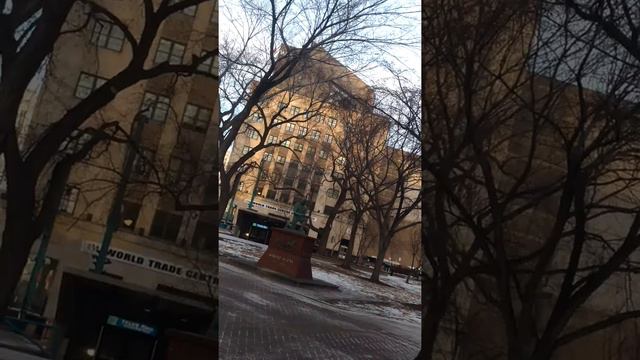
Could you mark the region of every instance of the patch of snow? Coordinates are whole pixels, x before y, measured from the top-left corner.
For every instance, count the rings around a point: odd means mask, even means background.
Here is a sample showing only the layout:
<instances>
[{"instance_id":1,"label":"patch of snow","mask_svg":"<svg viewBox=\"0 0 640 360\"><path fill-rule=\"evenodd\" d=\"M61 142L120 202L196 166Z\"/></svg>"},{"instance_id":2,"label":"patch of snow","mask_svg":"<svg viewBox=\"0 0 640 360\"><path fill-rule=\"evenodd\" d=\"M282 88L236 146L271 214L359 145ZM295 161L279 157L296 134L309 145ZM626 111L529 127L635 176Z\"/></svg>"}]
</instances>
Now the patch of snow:
<instances>
[{"instance_id":1,"label":"patch of snow","mask_svg":"<svg viewBox=\"0 0 640 360\"><path fill-rule=\"evenodd\" d=\"M382 273L379 280L384 284L373 283L367 280L372 275L368 272L357 269L346 270L339 267L329 261L313 258L312 262L313 266L312 271L314 278L339 286L339 291L324 288L290 287L283 285L287 292L296 292L309 298L330 302L332 306L344 309L362 311L385 317L420 323L420 311L407 308L404 304L421 304L421 287L418 280L412 279L408 285L405 276L393 276ZM235 237L224 233L220 233L219 254L248 260L257 261L267 248L267 245ZM251 299L257 302L259 299Z\"/></svg>"}]
</instances>

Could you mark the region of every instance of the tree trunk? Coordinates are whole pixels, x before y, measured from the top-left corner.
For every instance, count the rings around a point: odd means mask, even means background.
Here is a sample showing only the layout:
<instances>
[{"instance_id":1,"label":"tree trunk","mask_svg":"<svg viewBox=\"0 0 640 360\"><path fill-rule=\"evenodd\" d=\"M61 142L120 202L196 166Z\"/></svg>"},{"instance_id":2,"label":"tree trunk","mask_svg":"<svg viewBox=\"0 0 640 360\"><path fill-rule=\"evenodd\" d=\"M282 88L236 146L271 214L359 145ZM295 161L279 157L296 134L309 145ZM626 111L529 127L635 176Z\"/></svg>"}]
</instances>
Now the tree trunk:
<instances>
[{"instance_id":1,"label":"tree trunk","mask_svg":"<svg viewBox=\"0 0 640 360\"><path fill-rule=\"evenodd\" d=\"M411 268L409 272L407 277L406 282L408 285L411 275L412 275L414 270L413 267L415 260L415 253L412 257Z\"/></svg>"},{"instance_id":2,"label":"tree trunk","mask_svg":"<svg viewBox=\"0 0 640 360\"><path fill-rule=\"evenodd\" d=\"M218 223L221 223L226 215L228 209L227 208L231 199L230 189L228 187L221 184L221 190L219 194L218 215Z\"/></svg>"},{"instance_id":3,"label":"tree trunk","mask_svg":"<svg viewBox=\"0 0 640 360\"><path fill-rule=\"evenodd\" d=\"M347 193L348 191L342 190L336 202L334 210L330 214L324 227L320 234L320 238L318 240L318 251L320 255L326 255L326 248L332 225L340 208L345 201Z\"/></svg>"},{"instance_id":4,"label":"tree trunk","mask_svg":"<svg viewBox=\"0 0 640 360\"><path fill-rule=\"evenodd\" d=\"M23 214L8 211L6 215L6 225L3 235L2 245L0 249L0 290L0 315L6 315L8 308L13 301L14 293L28 259L30 251L35 239L34 234L34 225L31 219L31 213Z\"/></svg>"},{"instance_id":5,"label":"tree trunk","mask_svg":"<svg viewBox=\"0 0 640 360\"><path fill-rule=\"evenodd\" d=\"M376 261L370 280L373 282L379 282L379 278L384 260L384 256L386 253L388 241L384 239L381 233L379 233L378 249L378 253Z\"/></svg>"},{"instance_id":6,"label":"tree trunk","mask_svg":"<svg viewBox=\"0 0 640 360\"><path fill-rule=\"evenodd\" d=\"M422 327L422 342L420 354L416 360L419 359L432 360L435 351L437 338L440 331L442 319L444 318L446 311L448 302L450 298L449 293L438 295L434 294L431 300L426 304L427 310L426 314L423 316Z\"/></svg>"},{"instance_id":7,"label":"tree trunk","mask_svg":"<svg viewBox=\"0 0 640 360\"><path fill-rule=\"evenodd\" d=\"M355 246L355 240L358 226L362 217L361 213L357 212L354 216L354 221L352 225L351 230L348 247L342 267L347 269L351 269L351 264L353 260L353 250Z\"/></svg>"}]
</instances>

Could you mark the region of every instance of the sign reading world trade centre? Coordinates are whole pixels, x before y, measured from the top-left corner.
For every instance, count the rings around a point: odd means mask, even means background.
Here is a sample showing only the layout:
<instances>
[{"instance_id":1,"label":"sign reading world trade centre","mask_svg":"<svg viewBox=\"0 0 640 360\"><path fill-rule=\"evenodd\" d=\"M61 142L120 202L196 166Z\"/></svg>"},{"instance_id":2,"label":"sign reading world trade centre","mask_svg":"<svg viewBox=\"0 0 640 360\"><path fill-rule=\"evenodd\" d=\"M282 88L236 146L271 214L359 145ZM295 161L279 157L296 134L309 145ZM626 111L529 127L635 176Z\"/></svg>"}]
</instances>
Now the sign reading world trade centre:
<instances>
[{"instance_id":1,"label":"sign reading world trade centre","mask_svg":"<svg viewBox=\"0 0 640 360\"><path fill-rule=\"evenodd\" d=\"M149 257L145 255L129 251L110 247L107 254L107 259L120 262L166 274L206 283L213 284L217 283L217 278L211 274L197 269L176 264L163 260ZM100 247L98 243L86 241L82 243L81 251L87 253L94 255L98 254Z\"/></svg>"}]
</instances>

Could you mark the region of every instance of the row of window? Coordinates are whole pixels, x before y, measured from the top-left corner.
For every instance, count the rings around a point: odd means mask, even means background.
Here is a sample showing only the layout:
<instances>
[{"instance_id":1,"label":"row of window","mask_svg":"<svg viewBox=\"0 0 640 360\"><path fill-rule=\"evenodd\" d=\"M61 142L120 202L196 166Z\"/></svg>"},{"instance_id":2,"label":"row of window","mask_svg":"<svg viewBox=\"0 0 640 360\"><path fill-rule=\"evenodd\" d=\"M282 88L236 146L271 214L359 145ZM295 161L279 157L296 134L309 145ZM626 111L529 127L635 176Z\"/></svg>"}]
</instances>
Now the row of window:
<instances>
[{"instance_id":1,"label":"row of window","mask_svg":"<svg viewBox=\"0 0 640 360\"><path fill-rule=\"evenodd\" d=\"M264 192L264 186L261 186L257 193L260 196L264 196L271 199L275 199L276 195L276 191L270 188L265 195ZM335 189L327 189L326 194L328 198L336 199L339 195L339 191ZM287 203L289 202L290 192L287 190L281 190L281 194L280 201ZM303 191L306 187L307 183L304 181L300 181L298 188L298 189ZM244 182L240 182L237 190L244 193L245 189ZM310 191L315 194L311 198L315 198L319 189L318 190L317 186Z\"/></svg>"},{"instance_id":2,"label":"row of window","mask_svg":"<svg viewBox=\"0 0 640 360\"><path fill-rule=\"evenodd\" d=\"M247 137L251 139L258 139L260 136L254 128L248 127L246 133ZM308 127L298 126L297 136L303 137L307 135L308 131ZM313 130L310 135L310 139L314 141L318 141L320 139L321 135L320 131L316 130ZM294 133L295 131L296 125L292 123L287 123L284 127L285 132L290 133ZM278 137L271 135L267 139L266 144L275 144L279 142ZM322 138L324 143L331 144L333 140L333 136L330 134L325 134ZM288 147L289 145L288 140L285 140L282 145Z\"/></svg>"},{"instance_id":3,"label":"row of window","mask_svg":"<svg viewBox=\"0 0 640 360\"><path fill-rule=\"evenodd\" d=\"M152 120L160 122L164 122L168 116L170 108L170 99L166 96L145 92L142 103L142 111ZM204 130L208 127L212 114L211 109L191 104L187 104L183 113L183 124L199 130ZM75 96L79 98L83 99L90 95L93 91L103 85L106 81L106 79L85 73L81 73L75 90Z\"/></svg>"},{"instance_id":4,"label":"row of window","mask_svg":"<svg viewBox=\"0 0 640 360\"><path fill-rule=\"evenodd\" d=\"M105 19L95 19L91 39L91 43L99 47L117 51L121 51L124 43L125 37L123 30L119 26ZM186 8L181 11L183 13L190 16L196 16L197 4ZM213 11L210 20L213 24L217 19L217 11ZM170 4L175 4L179 0L172 0Z\"/></svg>"},{"instance_id":5,"label":"row of window","mask_svg":"<svg viewBox=\"0 0 640 360\"><path fill-rule=\"evenodd\" d=\"M319 152L319 158L323 160L329 158L329 154L326 150L322 149ZM316 149L313 147L308 147L307 152L307 157L312 157L315 155ZM303 152L304 145L300 143L296 143L294 146L294 150L298 152ZM252 147L244 145L242 151L242 155L244 155L251 151ZM270 161L272 157L270 153L265 153L265 158L264 156L265 161ZM283 142L283 146L289 147L289 139L288 141ZM284 163L284 156L282 161L276 161L280 163ZM251 129L249 130L255 133L255 130Z\"/></svg>"},{"instance_id":6,"label":"row of window","mask_svg":"<svg viewBox=\"0 0 640 360\"><path fill-rule=\"evenodd\" d=\"M78 201L79 191L78 187L68 185L65 190L59 206L60 211L65 213L72 214L74 213L77 202ZM337 198L339 195L339 191L335 189L328 189L326 192L326 196L330 198ZM238 191L244 191L244 182L240 182L238 189Z\"/></svg>"},{"instance_id":7,"label":"row of window","mask_svg":"<svg viewBox=\"0 0 640 360\"><path fill-rule=\"evenodd\" d=\"M195 16L197 12L197 6L199 5L193 5L188 7L187 7L181 11L183 14L191 16ZM217 8L212 12L210 19L210 23L215 23L217 19L218 15ZM173 5L177 3L181 2L181 0L171 0L169 5Z\"/></svg>"},{"instance_id":8,"label":"row of window","mask_svg":"<svg viewBox=\"0 0 640 360\"><path fill-rule=\"evenodd\" d=\"M161 238L167 240L176 240L182 221L182 216L157 209L155 213L149 235L153 237ZM79 188L68 184L61 200L59 210L64 213L73 214L75 210L79 192ZM125 228L134 229L138 217L141 205L128 202L124 202L121 227ZM201 238L207 236L207 232L211 233L213 227L209 227L208 231L202 231L198 228L205 226L205 223L198 221L194 236L194 240L200 242L200 245L204 245Z\"/></svg>"},{"instance_id":9,"label":"row of window","mask_svg":"<svg viewBox=\"0 0 640 360\"><path fill-rule=\"evenodd\" d=\"M123 31L116 24L103 20L95 21L91 38L91 43L99 47L113 50L118 52L122 50L125 38ZM163 38L159 40L154 59L155 64L166 62L173 64L182 64L185 55L186 45L178 42ZM197 67L198 71L204 72L214 75L218 72L218 58L209 57ZM206 52L203 51L201 55Z\"/></svg>"},{"instance_id":10,"label":"row of window","mask_svg":"<svg viewBox=\"0 0 640 360\"><path fill-rule=\"evenodd\" d=\"M288 133L296 133L296 125L290 122L284 125L284 131ZM316 130L313 130L310 135L310 139L314 141L318 141L320 139L321 135L320 131ZM300 125L299 124L297 134L299 136L306 136L308 132L308 128ZM333 137L331 134L325 134L323 138L323 142L330 144L332 143Z\"/></svg>"},{"instance_id":11,"label":"row of window","mask_svg":"<svg viewBox=\"0 0 640 360\"><path fill-rule=\"evenodd\" d=\"M322 115L313 116L314 121L318 123L325 123L331 128L335 128L337 125L337 119L328 116ZM278 106L278 110L282 110L287 109L290 115L295 116L301 113L301 109L297 106L288 106L285 102L280 102ZM310 113L308 112L304 114L305 118L309 118Z\"/></svg>"},{"instance_id":12,"label":"row of window","mask_svg":"<svg viewBox=\"0 0 640 360\"><path fill-rule=\"evenodd\" d=\"M155 64L167 62L170 64L179 64L183 63L185 53L186 45L170 40L163 38L159 40L154 59ZM209 57L197 66L197 70L203 72L213 75L216 75L218 71L218 58ZM204 51L201 54L203 57L206 52Z\"/></svg>"}]
</instances>

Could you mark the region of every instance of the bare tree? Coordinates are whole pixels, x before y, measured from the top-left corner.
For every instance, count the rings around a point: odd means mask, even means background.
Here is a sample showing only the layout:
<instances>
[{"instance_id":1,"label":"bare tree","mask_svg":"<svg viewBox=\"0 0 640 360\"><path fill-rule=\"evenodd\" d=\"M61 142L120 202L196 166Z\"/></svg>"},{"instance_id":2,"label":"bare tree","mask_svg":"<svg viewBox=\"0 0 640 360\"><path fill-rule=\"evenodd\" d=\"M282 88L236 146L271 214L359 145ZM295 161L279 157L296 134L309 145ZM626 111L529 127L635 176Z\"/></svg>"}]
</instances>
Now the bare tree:
<instances>
[{"instance_id":1,"label":"bare tree","mask_svg":"<svg viewBox=\"0 0 640 360\"><path fill-rule=\"evenodd\" d=\"M254 154L263 149L282 145L282 141L275 143L267 143L268 135L288 122L306 123L310 118L320 115L323 109L312 104L322 104L328 98L341 91L341 83L349 80L351 75L342 71L326 71L337 64L336 60L354 64L368 60L357 57L372 48L384 51L381 46L406 42L401 33L389 22L395 16L402 16L402 10L385 0L344 1L338 0L324 1L316 0L258 1L242 1L238 6L229 8L229 17L233 17L234 31L230 37L222 39L221 66L221 119L219 135L220 161L225 156L230 157L225 166L220 169L220 206L226 208L231 196L237 189L242 175L255 165L250 160ZM274 105L283 102L286 107L295 96L304 103L305 111L297 117L276 112L274 116L264 117L259 127L247 123L252 114L261 113L261 107ZM248 124L258 139L247 153L235 156L231 152L235 139L244 132ZM325 71L309 76L309 69L318 64L325 66Z\"/></svg>"},{"instance_id":2,"label":"bare tree","mask_svg":"<svg viewBox=\"0 0 640 360\"><path fill-rule=\"evenodd\" d=\"M388 130L387 126L385 133L391 135L381 140L377 138L362 155L366 158L364 163L369 165L363 171L363 175L358 181L361 188L370 205L369 214L376 224L378 232L378 254L375 266L371 277L371 281L378 281L385 255L394 235L401 230L416 225L420 220L410 221L410 216L420 205L420 170L421 162L415 141L398 131Z\"/></svg>"},{"instance_id":3,"label":"bare tree","mask_svg":"<svg viewBox=\"0 0 640 360\"><path fill-rule=\"evenodd\" d=\"M411 262L409 274L407 276L406 283L409 283L411 276L415 274L415 270L414 266L416 263L416 258L420 259L421 247L421 239L419 230L418 233L411 237L410 241L411 257ZM420 267L420 263L418 263L418 267Z\"/></svg>"},{"instance_id":4,"label":"bare tree","mask_svg":"<svg viewBox=\"0 0 640 360\"><path fill-rule=\"evenodd\" d=\"M638 70L637 63L622 47L613 45L600 29L581 20L565 8L521 7L509 2L446 2L430 5L423 16L430 36L425 39L426 95L424 127L425 185L425 254L429 264L426 288L429 294L423 320L423 347L420 358L434 359L446 316L461 295L467 300L463 324L473 345L467 345L466 356L485 358L496 356L512 359L545 359L572 354L566 345L639 315L630 302L612 306L597 291L616 286L622 273L635 271L635 251L638 246L637 170L638 131L632 124L637 112L635 97ZM500 332L483 336L475 326L492 318L501 322ZM579 314L599 310L601 320L591 323ZM615 231L605 229L613 222L624 224ZM475 321L470 314L476 312L482 313ZM453 29L449 24L464 24Z\"/></svg>"},{"instance_id":5,"label":"bare tree","mask_svg":"<svg viewBox=\"0 0 640 360\"><path fill-rule=\"evenodd\" d=\"M4 156L7 182L6 226L4 230L0 252L0 270L3 274L0 284L0 309L6 310L32 245L42 232L45 225L57 210L56 195L65 184L67 168L82 157L82 154L59 158L58 151L77 129L81 127L97 112L108 104L119 94L141 81L169 74L188 76L199 73L208 77L212 74L197 70L199 65L217 55L217 48L206 52L200 56L193 56L187 64L174 64L167 61L148 67L146 61L159 28L167 18L187 7L207 2L203 0L186 0L175 3L165 0L159 3L149 0L142 1L141 12L144 26L139 29L129 28L126 22L100 3L87 0L66 0L54 2L32 1L13 1L9 6L5 0L1 2L0 54L2 59L2 70L0 84L0 112L3 120L0 124L0 150ZM68 109L48 127L41 137L28 149L20 148L16 124L20 102L30 82L36 78L42 66L50 59L57 44L66 36L83 31L91 20L96 18L107 20L122 30L126 46L132 51L128 64L115 75L86 97ZM48 189L42 202L38 203L38 183L48 183ZM101 141L105 130L116 128L117 123L105 129L98 127L94 133ZM100 141L92 140L86 143L94 145Z\"/></svg>"}]
</instances>

